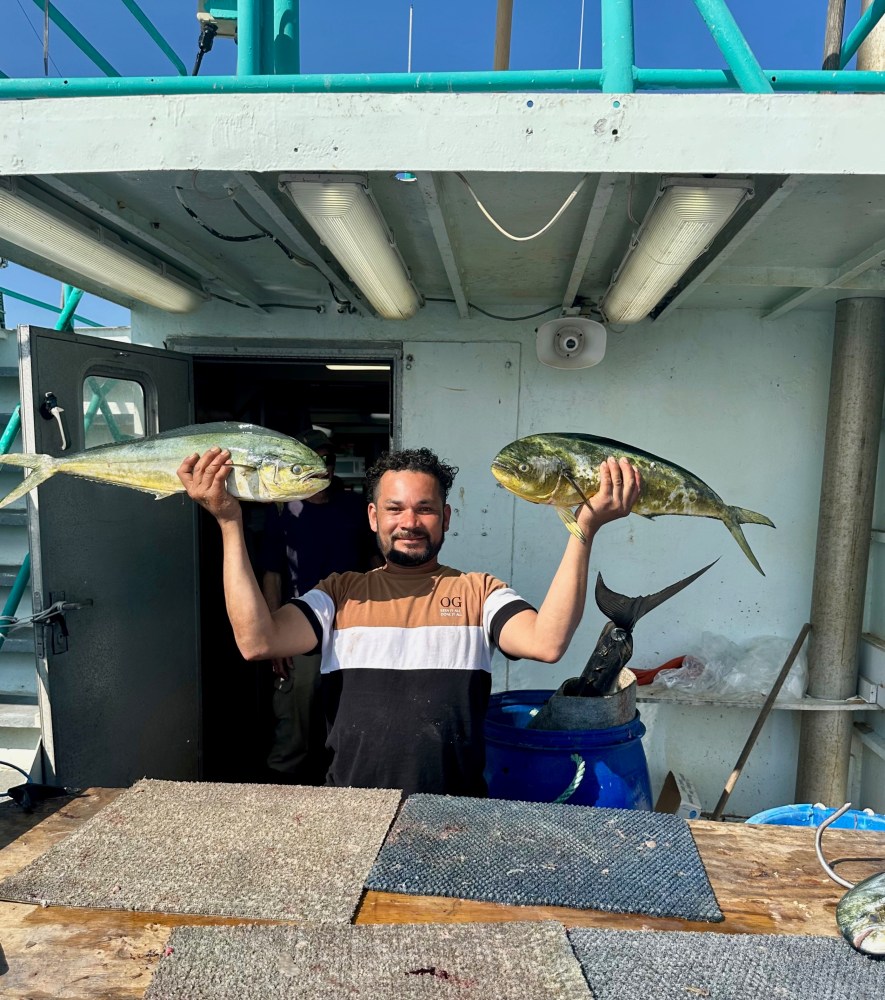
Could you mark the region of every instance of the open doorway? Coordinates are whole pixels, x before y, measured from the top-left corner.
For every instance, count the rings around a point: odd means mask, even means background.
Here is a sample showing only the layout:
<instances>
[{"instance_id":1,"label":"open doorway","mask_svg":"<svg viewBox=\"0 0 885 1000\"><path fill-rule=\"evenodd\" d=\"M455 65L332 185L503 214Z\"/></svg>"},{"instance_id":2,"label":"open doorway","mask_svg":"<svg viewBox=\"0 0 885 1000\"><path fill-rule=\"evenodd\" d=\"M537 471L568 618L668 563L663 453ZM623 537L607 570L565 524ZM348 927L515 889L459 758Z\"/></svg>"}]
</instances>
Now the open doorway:
<instances>
[{"instance_id":1,"label":"open doorway","mask_svg":"<svg viewBox=\"0 0 885 1000\"><path fill-rule=\"evenodd\" d=\"M393 375L391 358L312 357L308 360L233 357L229 355L194 357L194 401L196 421L234 420L257 424L293 436L313 427L331 435L338 456L335 473L348 489L362 494L366 468L393 444ZM200 515L200 591L202 688L202 775L205 780L242 781L268 781L266 762L273 730L271 666L245 662L237 651L225 612L221 578L221 548L218 528L207 514ZM247 502L244 506L244 525L252 563L257 571L267 505Z\"/></svg>"}]
</instances>

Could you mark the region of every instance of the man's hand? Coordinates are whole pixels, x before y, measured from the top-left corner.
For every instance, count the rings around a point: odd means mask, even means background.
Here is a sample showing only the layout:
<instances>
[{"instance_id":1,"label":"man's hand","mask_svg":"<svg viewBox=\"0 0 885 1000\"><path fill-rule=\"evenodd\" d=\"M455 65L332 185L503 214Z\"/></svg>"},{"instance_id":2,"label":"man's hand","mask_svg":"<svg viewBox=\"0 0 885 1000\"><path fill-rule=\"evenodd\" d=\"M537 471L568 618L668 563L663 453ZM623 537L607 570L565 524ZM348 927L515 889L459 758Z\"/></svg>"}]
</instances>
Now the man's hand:
<instances>
[{"instance_id":1,"label":"man's hand","mask_svg":"<svg viewBox=\"0 0 885 1000\"><path fill-rule=\"evenodd\" d=\"M578 511L576 516L579 525L586 535L593 533L604 524L628 515L639 496L641 485L641 478L638 469L625 458L618 460L610 457L599 465L599 490Z\"/></svg>"},{"instance_id":2,"label":"man's hand","mask_svg":"<svg viewBox=\"0 0 885 1000\"><path fill-rule=\"evenodd\" d=\"M241 519L241 507L238 500L227 491L225 483L232 470L229 451L216 447L210 448L202 457L196 453L184 459L177 471L178 476L190 497L215 517L220 522Z\"/></svg>"}]
</instances>

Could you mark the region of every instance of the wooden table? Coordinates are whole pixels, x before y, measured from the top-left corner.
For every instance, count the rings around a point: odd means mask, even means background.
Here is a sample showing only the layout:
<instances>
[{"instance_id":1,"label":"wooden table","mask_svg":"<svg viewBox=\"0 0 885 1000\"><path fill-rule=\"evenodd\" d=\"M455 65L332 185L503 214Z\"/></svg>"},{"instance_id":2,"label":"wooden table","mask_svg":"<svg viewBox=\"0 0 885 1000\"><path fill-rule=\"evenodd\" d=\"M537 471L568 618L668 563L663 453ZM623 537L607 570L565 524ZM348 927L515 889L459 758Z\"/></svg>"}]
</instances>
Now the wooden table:
<instances>
[{"instance_id":1,"label":"wooden table","mask_svg":"<svg viewBox=\"0 0 885 1000\"><path fill-rule=\"evenodd\" d=\"M367 892L359 907L355 923L482 922L553 919L569 926L695 930L709 932L839 935L833 912L843 891L825 876L816 860L811 829L693 821L690 825L725 920L718 924L541 906L511 906L466 900ZM37 906L0 902L0 997L27 1000L54 998L117 1000L142 997L171 930L174 925L240 923L238 919L172 914ZM0 803L0 878L14 873L47 850L120 793L117 789L90 789L80 797L47 801L29 816L11 802ZM873 858L839 865L839 872L856 881L885 868L885 833L829 830L825 839L828 858Z\"/></svg>"}]
</instances>

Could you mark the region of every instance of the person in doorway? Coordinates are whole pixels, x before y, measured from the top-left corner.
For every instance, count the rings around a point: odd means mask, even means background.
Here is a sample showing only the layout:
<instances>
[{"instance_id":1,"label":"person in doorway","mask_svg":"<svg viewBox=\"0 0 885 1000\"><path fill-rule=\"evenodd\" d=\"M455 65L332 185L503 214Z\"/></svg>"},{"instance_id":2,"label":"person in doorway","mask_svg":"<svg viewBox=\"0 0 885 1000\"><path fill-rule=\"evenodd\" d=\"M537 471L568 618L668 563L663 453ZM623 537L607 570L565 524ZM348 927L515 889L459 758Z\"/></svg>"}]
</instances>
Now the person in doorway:
<instances>
[{"instance_id":1,"label":"person in doorway","mask_svg":"<svg viewBox=\"0 0 885 1000\"><path fill-rule=\"evenodd\" d=\"M262 590L270 612L275 612L286 603L312 590L320 581L331 574L367 570L382 563L367 518L365 496L347 490L342 480L334 475L337 454L329 436L313 428L295 436L324 459L331 478L329 486L314 496L281 505L267 504L261 563L263 569ZM273 659L274 685L272 704L275 721L273 741L267 762L271 778L282 783L323 784L331 757L326 747L327 727L320 692L320 658L319 652Z\"/></svg>"},{"instance_id":2,"label":"person in doorway","mask_svg":"<svg viewBox=\"0 0 885 1000\"><path fill-rule=\"evenodd\" d=\"M457 471L423 448L394 452L379 459L367 473L368 518L385 562L370 573L335 574L271 614L253 575L244 546L239 502L224 489L230 470L228 452L216 448L184 459L177 473L190 496L214 515L221 529L225 553L224 583L228 613L241 654L249 661L322 651L322 681L336 707L328 741L334 753L326 784L400 789L406 792L485 795L483 719L490 690L490 661L494 646L510 659L527 658L553 664L564 654L581 619L585 603L591 543L600 527L629 513L640 492L639 471L626 460L607 459L600 467L600 489L575 515L586 541L571 536L545 597L537 611L502 582L485 573L462 573L437 561L452 514L446 499Z\"/></svg>"}]
</instances>

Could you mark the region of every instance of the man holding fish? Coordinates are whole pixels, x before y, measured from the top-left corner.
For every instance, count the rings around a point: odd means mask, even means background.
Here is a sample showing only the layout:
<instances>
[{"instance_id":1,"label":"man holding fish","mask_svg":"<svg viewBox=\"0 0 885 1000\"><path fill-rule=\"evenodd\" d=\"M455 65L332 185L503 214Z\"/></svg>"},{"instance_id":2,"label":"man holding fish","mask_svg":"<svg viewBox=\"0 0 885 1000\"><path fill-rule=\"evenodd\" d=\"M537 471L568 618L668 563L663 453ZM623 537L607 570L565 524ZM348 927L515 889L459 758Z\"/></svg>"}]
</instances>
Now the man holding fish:
<instances>
[{"instance_id":1,"label":"man holding fish","mask_svg":"<svg viewBox=\"0 0 885 1000\"><path fill-rule=\"evenodd\" d=\"M224 485L232 469L230 452L214 447L184 459L177 473L189 496L215 516L223 535L225 603L239 649L247 660L264 660L321 651L323 688L333 759L326 784L397 788L407 792L484 795L483 719L491 687L490 666L494 646L510 659L525 658L554 663L565 653L584 611L591 541L604 523L627 516L640 494L640 473L628 459L607 458L598 465L598 491L588 497L574 516L582 537L570 536L561 561L539 610L535 610L505 584L484 573L462 573L437 561L452 514L446 499L456 471L426 449L413 449L384 455L367 474L368 519L386 563L369 573L336 574L271 614L255 579L245 545L240 504Z\"/></svg>"}]
</instances>

